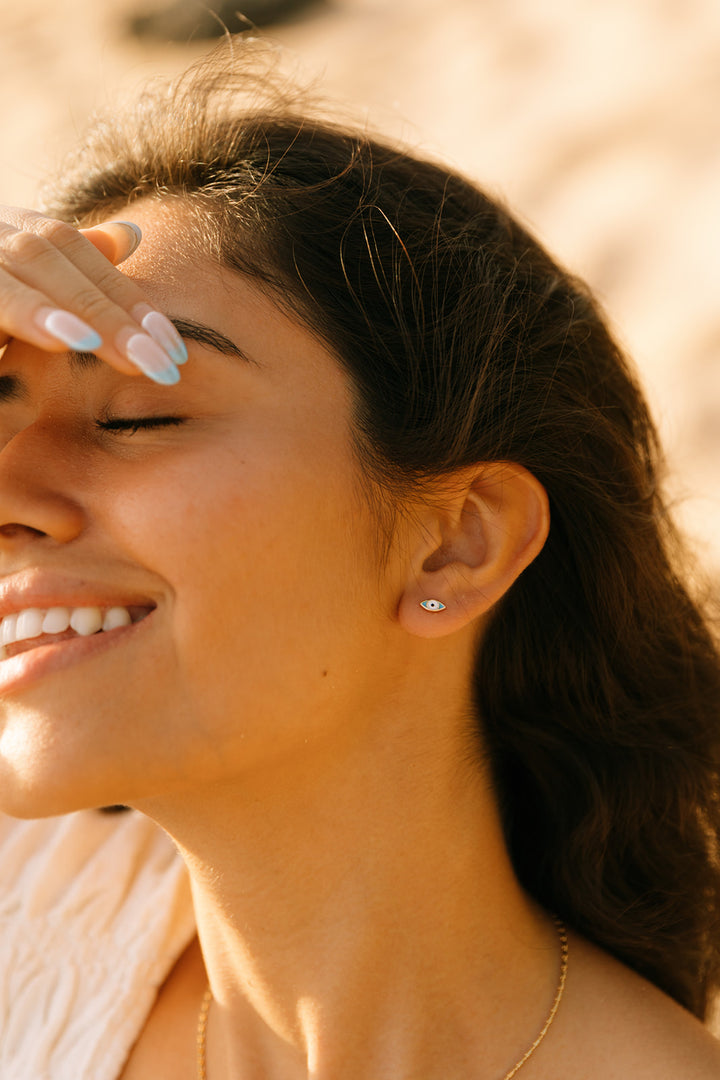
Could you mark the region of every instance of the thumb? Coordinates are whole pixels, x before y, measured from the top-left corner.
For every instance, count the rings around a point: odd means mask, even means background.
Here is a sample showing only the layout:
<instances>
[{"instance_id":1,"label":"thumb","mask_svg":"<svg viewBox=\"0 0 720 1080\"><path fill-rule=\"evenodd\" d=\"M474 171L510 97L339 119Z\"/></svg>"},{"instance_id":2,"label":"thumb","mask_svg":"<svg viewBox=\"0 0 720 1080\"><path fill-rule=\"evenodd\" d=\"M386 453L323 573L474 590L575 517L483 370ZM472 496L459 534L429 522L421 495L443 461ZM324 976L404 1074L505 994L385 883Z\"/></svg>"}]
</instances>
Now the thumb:
<instances>
[{"instance_id":1,"label":"thumb","mask_svg":"<svg viewBox=\"0 0 720 1080\"><path fill-rule=\"evenodd\" d=\"M81 234L106 258L115 265L119 264L129 257L136 249L142 239L142 233L139 226L131 222L119 221L112 221L87 229L80 229Z\"/></svg>"}]
</instances>

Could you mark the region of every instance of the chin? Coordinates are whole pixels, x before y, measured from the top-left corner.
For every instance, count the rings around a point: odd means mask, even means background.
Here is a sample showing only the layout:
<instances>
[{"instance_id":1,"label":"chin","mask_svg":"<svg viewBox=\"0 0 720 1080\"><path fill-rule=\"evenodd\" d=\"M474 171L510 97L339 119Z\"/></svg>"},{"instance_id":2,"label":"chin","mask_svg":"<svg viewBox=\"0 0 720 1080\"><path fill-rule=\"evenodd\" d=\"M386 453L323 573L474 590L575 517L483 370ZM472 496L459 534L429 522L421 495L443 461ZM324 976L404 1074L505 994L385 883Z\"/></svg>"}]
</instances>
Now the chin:
<instances>
[{"instance_id":1,"label":"chin","mask_svg":"<svg viewBox=\"0 0 720 1080\"><path fill-rule=\"evenodd\" d=\"M112 789L112 785L99 783L97 776L92 784L87 784L87 775L79 777L77 768L67 769L67 762L57 760L44 763L44 769L37 759L30 763L14 760L3 753L0 739L0 813L20 819L34 819L65 815L79 811L119 805L123 802Z\"/></svg>"},{"instance_id":2,"label":"chin","mask_svg":"<svg viewBox=\"0 0 720 1080\"><path fill-rule=\"evenodd\" d=\"M68 793L56 791L52 792L34 790L32 786L23 785L20 789L5 782L4 770L0 770L0 813L16 818L26 820L60 816L97 807L97 803L73 796Z\"/></svg>"},{"instance_id":3,"label":"chin","mask_svg":"<svg viewBox=\"0 0 720 1080\"><path fill-rule=\"evenodd\" d=\"M124 804L128 801L127 778L122 772L128 763L118 759L120 755L103 743L104 735L102 722L92 724L75 715L72 722L60 716L49 716L38 710L16 707L0 711L0 813L23 819L45 818L108 806Z\"/></svg>"}]
</instances>

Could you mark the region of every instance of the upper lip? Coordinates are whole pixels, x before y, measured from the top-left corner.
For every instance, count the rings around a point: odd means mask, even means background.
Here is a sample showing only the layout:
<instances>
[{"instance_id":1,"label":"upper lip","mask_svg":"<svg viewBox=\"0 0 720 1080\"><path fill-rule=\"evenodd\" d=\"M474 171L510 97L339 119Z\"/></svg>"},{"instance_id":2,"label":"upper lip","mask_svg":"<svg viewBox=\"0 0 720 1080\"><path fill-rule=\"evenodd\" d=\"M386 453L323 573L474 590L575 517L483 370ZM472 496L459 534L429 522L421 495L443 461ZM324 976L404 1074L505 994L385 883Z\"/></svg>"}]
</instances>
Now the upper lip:
<instances>
[{"instance_id":1,"label":"upper lip","mask_svg":"<svg viewBox=\"0 0 720 1080\"><path fill-rule=\"evenodd\" d=\"M62 606L70 608L85 607L110 607L114 606L155 608L156 602L147 595L121 586L89 580L84 577L54 574L25 572L0 580L0 618L31 608L45 609Z\"/></svg>"}]
</instances>

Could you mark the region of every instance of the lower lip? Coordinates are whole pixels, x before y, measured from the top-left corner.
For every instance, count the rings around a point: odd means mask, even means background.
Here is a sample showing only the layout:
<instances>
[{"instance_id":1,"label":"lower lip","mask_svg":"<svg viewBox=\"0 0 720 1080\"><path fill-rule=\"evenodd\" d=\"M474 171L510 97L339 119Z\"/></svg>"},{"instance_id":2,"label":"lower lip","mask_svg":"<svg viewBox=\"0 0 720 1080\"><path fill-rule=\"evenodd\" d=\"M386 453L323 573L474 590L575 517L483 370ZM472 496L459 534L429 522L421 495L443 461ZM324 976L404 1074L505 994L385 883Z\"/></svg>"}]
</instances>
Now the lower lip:
<instances>
[{"instance_id":1,"label":"lower lip","mask_svg":"<svg viewBox=\"0 0 720 1080\"><path fill-rule=\"evenodd\" d=\"M136 623L85 637L71 638L63 641L39 646L0 661L0 696L24 687L49 674L62 670L86 659L97 655L135 636L152 617L152 612Z\"/></svg>"}]
</instances>

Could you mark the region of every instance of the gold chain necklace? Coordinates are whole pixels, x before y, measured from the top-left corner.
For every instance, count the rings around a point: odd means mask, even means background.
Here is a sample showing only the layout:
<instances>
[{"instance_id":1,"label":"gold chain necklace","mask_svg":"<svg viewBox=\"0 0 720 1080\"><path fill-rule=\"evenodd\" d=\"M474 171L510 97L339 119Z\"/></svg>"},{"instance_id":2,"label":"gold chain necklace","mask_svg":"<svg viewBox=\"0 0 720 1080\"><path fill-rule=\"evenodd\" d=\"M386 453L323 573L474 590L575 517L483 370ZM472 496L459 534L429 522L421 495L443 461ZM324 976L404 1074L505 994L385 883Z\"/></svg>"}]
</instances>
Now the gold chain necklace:
<instances>
[{"instance_id":1,"label":"gold chain necklace","mask_svg":"<svg viewBox=\"0 0 720 1080\"><path fill-rule=\"evenodd\" d=\"M512 1080L542 1043L556 1016L564 990L567 976L569 948L567 931L565 926L560 920L554 919L560 942L560 974L555 996L552 1006L545 1022L536 1039L516 1064L504 1076L501 1080ZM210 1006L213 998L209 985L203 997L198 1017L196 1038L197 1046L197 1080L207 1080L206 1063L205 1058L207 1025Z\"/></svg>"},{"instance_id":2,"label":"gold chain necklace","mask_svg":"<svg viewBox=\"0 0 720 1080\"><path fill-rule=\"evenodd\" d=\"M207 1080L205 1056L207 1023L210 1006L213 999L212 991L209 985L205 991L202 1001L198 1017L196 1037L197 1061L197 1080Z\"/></svg>"}]
</instances>

